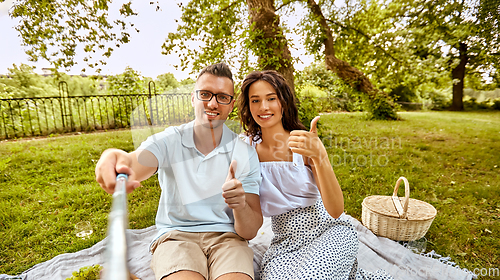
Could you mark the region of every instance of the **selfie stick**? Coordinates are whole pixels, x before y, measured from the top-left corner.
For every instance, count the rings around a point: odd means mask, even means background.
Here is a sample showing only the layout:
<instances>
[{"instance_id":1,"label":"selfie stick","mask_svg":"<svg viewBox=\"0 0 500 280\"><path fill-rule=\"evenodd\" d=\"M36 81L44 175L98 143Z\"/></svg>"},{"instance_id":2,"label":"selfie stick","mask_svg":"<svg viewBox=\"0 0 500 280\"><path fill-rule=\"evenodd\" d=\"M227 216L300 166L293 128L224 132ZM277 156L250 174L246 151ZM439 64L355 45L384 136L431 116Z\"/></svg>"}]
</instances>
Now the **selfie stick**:
<instances>
[{"instance_id":1,"label":"selfie stick","mask_svg":"<svg viewBox=\"0 0 500 280\"><path fill-rule=\"evenodd\" d=\"M115 190L113 194L112 208L109 215L108 226L108 235L106 247L106 265L104 268L104 278L102 279L109 280L113 279L120 280L126 280L130 279L127 263L128 256L127 253L127 243L126 228L128 227L127 202L126 183L129 177L125 174L118 174L116 180Z\"/></svg>"}]
</instances>

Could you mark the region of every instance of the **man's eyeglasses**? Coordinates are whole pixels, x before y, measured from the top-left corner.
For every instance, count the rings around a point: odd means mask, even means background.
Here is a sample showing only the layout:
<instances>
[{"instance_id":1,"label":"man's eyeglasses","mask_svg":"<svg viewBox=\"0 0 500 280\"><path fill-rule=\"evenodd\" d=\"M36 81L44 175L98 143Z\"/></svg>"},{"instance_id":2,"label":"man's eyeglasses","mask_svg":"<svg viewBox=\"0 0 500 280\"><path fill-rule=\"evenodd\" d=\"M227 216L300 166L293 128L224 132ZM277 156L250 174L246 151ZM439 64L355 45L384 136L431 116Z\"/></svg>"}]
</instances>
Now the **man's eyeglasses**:
<instances>
[{"instance_id":1,"label":"man's eyeglasses","mask_svg":"<svg viewBox=\"0 0 500 280\"><path fill-rule=\"evenodd\" d=\"M230 104L233 99L233 96L223 93L219 93L215 94L209 91L205 90L195 90L197 98L201 101L207 102L211 101L214 96L215 96L216 100L219 104L226 105Z\"/></svg>"}]
</instances>

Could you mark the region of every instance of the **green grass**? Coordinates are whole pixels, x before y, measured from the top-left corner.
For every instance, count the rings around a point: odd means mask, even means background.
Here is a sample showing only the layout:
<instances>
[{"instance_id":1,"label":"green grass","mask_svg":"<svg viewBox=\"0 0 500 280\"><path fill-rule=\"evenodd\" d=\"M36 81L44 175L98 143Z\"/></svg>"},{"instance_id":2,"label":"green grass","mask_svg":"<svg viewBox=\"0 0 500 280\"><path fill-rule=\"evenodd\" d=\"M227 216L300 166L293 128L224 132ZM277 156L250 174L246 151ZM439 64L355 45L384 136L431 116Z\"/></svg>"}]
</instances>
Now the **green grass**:
<instances>
[{"instance_id":1,"label":"green grass","mask_svg":"<svg viewBox=\"0 0 500 280\"><path fill-rule=\"evenodd\" d=\"M320 135L330 154L332 164L344 192L346 213L361 220L361 201L368 195L391 195L396 181L402 175L410 181L411 197L429 202L439 211L426 237L428 251L433 250L444 256L449 256L462 267L472 270L476 268L500 268L500 247L499 242L500 222L500 112L401 112L402 121L366 121L360 113L323 115L319 123ZM63 253L74 252L91 246L104 238L111 199L94 181L94 166L103 150L114 146L129 151L135 149L130 130L30 140L0 142L0 249L0 274L18 274L32 266ZM130 228L142 228L153 225L160 193L156 177L143 182L143 187L129 195L129 214ZM90 221L94 231L90 238L85 240L76 237L75 224L80 221ZM398 194L403 195L403 187Z\"/></svg>"},{"instance_id":2,"label":"green grass","mask_svg":"<svg viewBox=\"0 0 500 280\"><path fill-rule=\"evenodd\" d=\"M336 114L326 115L321 118L321 137L330 154L332 164L344 193L346 212L361 221L361 203L364 198L371 195L392 195L396 181L401 176L407 177L410 184L410 196L430 203L437 209L438 213L426 236L428 242L427 251L433 250L444 256L449 256L462 267L471 270L485 268L500 268L500 262L500 165L500 112L406 112L400 114L402 121L365 121L360 114ZM400 187L398 196L403 196L404 188Z\"/></svg>"},{"instance_id":3,"label":"green grass","mask_svg":"<svg viewBox=\"0 0 500 280\"><path fill-rule=\"evenodd\" d=\"M130 152L134 147L130 131L113 131L111 132L30 140L21 140L14 142L1 142L0 147L0 249L0 274L17 274L40 262L48 260L59 254L78 251L93 245L106 236L108 214L111 204L111 197L103 191L95 181L94 168L103 150L113 147L118 147ZM160 191L155 177L143 182L144 187L137 190L129 196L129 214L130 228L142 228L153 225ZM81 221L90 221L94 232L87 240L76 237L75 224Z\"/></svg>"}]
</instances>

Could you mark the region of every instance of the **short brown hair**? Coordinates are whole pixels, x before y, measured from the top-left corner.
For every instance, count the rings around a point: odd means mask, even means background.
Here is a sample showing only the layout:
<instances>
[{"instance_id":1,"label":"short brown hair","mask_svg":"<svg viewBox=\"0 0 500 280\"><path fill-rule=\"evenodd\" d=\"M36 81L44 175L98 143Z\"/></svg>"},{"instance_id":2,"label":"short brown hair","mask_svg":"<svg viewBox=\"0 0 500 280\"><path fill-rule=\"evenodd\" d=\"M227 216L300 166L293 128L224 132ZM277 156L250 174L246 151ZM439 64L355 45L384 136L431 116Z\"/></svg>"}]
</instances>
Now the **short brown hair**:
<instances>
[{"instance_id":1,"label":"short brown hair","mask_svg":"<svg viewBox=\"0 0 500 280\"><path fill-rule=\"evenodd\" d=\"M238 114L244 130L250 137L251 135L253 141L258 141L261 137L261 129L260 127L253 118L250 111L249 90L250 86L254 83L261 80L267 82L275 89L283 111L282 118L282 124L285 130L289 131L296 130L307 130L307 128L300 122L296 103L297 101L293 92L283 76L275 70L266 70L264 71L255 71L247 75L242 84L241 88L241 92L238 97Z\"/></svg>"},{"instance_id":2,"label":"short brown hair","mask_svg":"<svg viewBox=\"0 0 500 280\"><path fill-rule=\"evenodd\" d=\"M219 77L226 77L230 79L233 83L234 86L233 76L231 71L228 65L224 63L218 63L206 67L200 72L197 78L198 79L204 74L208 73L209 74Z\"/></svg>"}]
</instances>

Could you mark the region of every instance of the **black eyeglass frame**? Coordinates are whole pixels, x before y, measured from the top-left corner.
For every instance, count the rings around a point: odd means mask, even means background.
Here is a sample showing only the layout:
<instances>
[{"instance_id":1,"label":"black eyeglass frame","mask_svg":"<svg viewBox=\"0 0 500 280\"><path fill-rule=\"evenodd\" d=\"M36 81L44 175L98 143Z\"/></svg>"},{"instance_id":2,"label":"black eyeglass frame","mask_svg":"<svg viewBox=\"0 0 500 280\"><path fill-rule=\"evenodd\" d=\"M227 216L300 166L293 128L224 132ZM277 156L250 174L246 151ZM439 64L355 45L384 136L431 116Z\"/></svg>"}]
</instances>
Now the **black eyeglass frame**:
<instances>
[{"instance_id":1,"label":"black eyeglass frame","mask_svg":"<svg viewBox=\"0 0 500 280\"><path fill-rule=\"evenodd\" d=\"M207 90L195 90L196 96L198 100L205 102L210 102L215 95L216 101L216 102L222 105L229 105L233 100L234 98L235 97L228 94L222 93L218 93L216 94L211 92ZM210 93L211 97L207 100L205 100L201 99L199 93L202 92ZM229 102L225 103L226 102L221 102L217 99L219 95L224 96L226 96L230 98Z\"/></svg>"}]
</instances>

